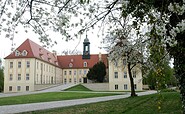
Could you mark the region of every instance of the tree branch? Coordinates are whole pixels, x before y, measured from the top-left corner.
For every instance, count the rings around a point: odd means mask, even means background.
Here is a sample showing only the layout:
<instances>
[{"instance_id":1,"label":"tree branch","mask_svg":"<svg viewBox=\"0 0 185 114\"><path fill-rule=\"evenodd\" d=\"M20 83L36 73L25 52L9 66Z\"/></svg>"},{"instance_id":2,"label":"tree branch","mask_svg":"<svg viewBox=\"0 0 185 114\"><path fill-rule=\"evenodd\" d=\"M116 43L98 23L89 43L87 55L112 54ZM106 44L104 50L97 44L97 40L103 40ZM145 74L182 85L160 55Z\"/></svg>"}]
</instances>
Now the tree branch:
<instances>
[{"instance_id":1,"label":"tree branch","mask_svg":"<svg viewBox=\"0 0 185 114\"><path fill-rule=\"evenodd\" d=\"M68 6L66 5L72 0L68 0L60 10L59 8L58 14L66 7L64 6Z\"/></svg>"}]
</instances>

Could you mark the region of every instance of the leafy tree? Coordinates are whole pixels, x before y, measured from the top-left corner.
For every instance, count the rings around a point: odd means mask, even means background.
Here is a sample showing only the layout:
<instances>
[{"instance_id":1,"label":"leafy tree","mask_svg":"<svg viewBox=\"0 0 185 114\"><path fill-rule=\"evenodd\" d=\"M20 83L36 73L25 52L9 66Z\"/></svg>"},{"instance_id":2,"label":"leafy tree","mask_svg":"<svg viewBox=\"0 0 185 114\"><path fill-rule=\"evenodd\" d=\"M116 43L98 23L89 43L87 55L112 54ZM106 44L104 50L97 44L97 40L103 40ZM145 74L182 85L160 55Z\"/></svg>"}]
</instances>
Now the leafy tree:
<instances>
[{"instance_id":1,"label":"leafy tree","mask_svg":"<svg viewBox=\"0 0 185 114\"><path fill-rule=\"evenodd\" d=\"M0 68L0 91L1 93L4 89L4 76L3 69Z\"/></svg>"},{"instance_id":2,"label":"leafy tree","mask_svg":"<svg viewBox=\"0 0 185 114\"><path fill-rule=\"evenodd\" d=\"M87 74L87 78L91 80L94 80L96 82L103 82L104 80L104 78L106 74L106 67L104 63L100 61L101 62L96 63L92 68L90 68Z\"/></svg>"}]
</instances>

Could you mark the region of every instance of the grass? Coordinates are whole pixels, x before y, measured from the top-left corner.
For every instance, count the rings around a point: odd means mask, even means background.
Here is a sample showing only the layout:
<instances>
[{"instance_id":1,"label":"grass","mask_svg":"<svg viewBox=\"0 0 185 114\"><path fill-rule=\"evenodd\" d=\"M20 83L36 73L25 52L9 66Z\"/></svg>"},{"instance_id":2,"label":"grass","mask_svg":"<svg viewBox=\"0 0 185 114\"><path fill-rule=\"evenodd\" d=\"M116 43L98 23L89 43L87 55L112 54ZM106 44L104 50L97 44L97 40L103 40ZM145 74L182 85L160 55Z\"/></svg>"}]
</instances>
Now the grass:
<instances>
[{"instance_id":1,"label":"grass","mask_svg":"<svg viewBox=\"0 0 185 114\"><path fill-rule=\"evenodd\" d=\"M91 90L87 88L80 84L78 85L77 85L73 87L67 89L64 91L91 91Z\"/></svg>"},{"instance_id":2,"label":"grass","mask_svg":"<svg viewBox=\"0 0 185 114\"><path fill-rule=\"evenodd\" d=\"M105 96L116 95L118 94L99 93L82 93L78 92L80 93L74 92L76 93L72 92L49 92L47 93L33 94L29 95L17 96L12 97L8 97L0 98L0 106L5 105L21 104L32 103L41 102L56 101L65 100L76 99L85 98L98 97Z\"/></svg>"},{"instance_id":3,"label":"grass","mask_svg":"<svg viewBox=\"0 0 185 114\"><path fill-rule=\"evenodd\" d=\"M104 102L89 104L80 105L76 106L68 107L53 109L45 110L41 111L29 112L24 113L27 114L96 114L122 114L120 113L129 114L181 114L181 107L180 96L178 92L165 92L163 93L162 94L162 99L161 110L158 110L158 104L157 106L158 99L157 101L159 95L157 94L142 96L131 98L122 99L118 100L115 100Z\"/></svg>"}]
</instances>

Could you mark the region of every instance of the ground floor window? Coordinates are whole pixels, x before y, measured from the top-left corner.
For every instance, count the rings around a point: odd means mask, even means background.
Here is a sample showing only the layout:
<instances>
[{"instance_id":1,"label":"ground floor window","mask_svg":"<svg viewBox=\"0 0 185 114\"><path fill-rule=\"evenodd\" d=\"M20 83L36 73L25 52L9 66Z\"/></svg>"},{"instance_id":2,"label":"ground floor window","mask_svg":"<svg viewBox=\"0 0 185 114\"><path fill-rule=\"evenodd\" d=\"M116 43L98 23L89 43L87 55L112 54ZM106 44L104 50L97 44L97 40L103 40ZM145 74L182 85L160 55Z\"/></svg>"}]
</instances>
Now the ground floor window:
<instances>
[{"instance_id":1,"label":"ground floor window","mask_svg":"<svg viewBox=\"0 0 185 114\"><path fill-rule=\"evenodd\" d=\"M29 86L26 86L26 91L29 91Z\"/></svg>"},{"instance_id":2,"label":"ground floor window","mask_svg":"<svg viewBox=\"0 0 185 114\"><path fill-rule=\"evenodd\" d=\"M17 86L17 91L20 91L21 90L21 86Z\"/></svg>"},{"instance_id":3,"label":"ground floor window","mask_svg":"<svg viewBox=\"0 0 185 114\"><path fill-rule=\"evenodd\" d=\"M82 81L81 77L79 80L80 84Z\"/></svg>"},{"instance_id":4,"label":"ground floor window","mask_svg":"<svg viewBox=\"0 0 185 114\"><path fill-rule=\"evenodd\" d=\"M71 81L71 77L69 80L69 83L71 83L72 79Z\"/></svg>"},{"instance_id":5,"label":"ground floor window","mask_svg":"<svg viewBox=\"0 0 185 114\"><path fill-rule=\"evenodd\" d=\"M9 91L12 91L12 86L9 86Z\"/></svg>"},{"instance_id":6,"label":"ground floor window","mask_svg":"<svg viewBox=\"0 0 185 114\"><path fill-rule=\"evenodd\" d=\"M127 84L124 84L124 90L127 90L128 89Z\"/></svg>"},{"instance_id":7,"label":"ground floor window","mask_svg":"<svg viewBox=\"0 0 185 114\"><path fill-rule=\"evenodd\" d=\"M135 84L134 83L134 88L137 89L137 85Z\"/></svg>"},{"instance_id":8,"label":"ground floor window","mask_svg":"<svg viewBox=\"0 0 185 114\"><path fill-rule=\"evenodd\" d=\"M67 83L67 79L65 77L64 82L65 85Z\"/></svg>"},{"instance_id":9,"label":"ground floor window","mask_svg":"<svg viewBox=\"0 0 185 114\"><path fill-rule=\"evenodd\" d=\"M118 90L118 85L116 83L115 88L115 90Z\"/></svg>"}]
</instances>

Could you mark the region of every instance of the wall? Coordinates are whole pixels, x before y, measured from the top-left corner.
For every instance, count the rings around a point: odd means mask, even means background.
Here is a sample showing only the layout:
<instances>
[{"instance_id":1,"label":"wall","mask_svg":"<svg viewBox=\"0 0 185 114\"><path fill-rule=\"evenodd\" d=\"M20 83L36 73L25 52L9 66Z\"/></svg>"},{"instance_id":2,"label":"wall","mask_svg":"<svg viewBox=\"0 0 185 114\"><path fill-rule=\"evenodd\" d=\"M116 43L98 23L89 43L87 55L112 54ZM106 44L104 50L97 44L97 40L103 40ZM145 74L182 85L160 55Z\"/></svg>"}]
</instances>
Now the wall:
<instances>
[{"instance_id":1,"label":"wall","mask_svg":"<svg viewBox=\"0 0 185 114\"><path fill-rule=\"evenodd\" d=\"M83 83L85 84L81 84L87 88L91 89L89 90L98 91L109 91L109 83L85 83L87 84Z\"/></svg>"}]
</instances>

